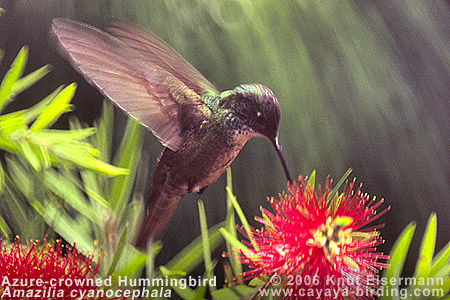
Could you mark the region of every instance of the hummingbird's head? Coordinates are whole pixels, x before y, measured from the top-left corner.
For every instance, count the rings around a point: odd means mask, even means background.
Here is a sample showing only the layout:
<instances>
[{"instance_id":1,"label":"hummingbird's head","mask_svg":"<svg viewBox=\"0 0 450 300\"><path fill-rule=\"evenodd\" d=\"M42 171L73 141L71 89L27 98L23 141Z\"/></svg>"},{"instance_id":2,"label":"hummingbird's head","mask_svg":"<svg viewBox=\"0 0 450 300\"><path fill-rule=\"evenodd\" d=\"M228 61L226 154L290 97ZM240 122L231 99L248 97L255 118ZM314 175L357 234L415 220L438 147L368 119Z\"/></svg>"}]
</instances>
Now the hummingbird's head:
<instances>
[{"instance_id":1,"label":"hummingbird's head","mask_svg":"<svg viewBox=\"0 0 450 300\"><path fill-rule=\"evenodd\" d=\"M224 102L231 106L230 108L238 120L237 127L244 133L266 136L269 140L274 141L277 135L280 118L280 107L277 99L270 89L260 84L246 84L237 86L234 90L224 92L228 94Z\"/></svg>"},{"instance_id":2,"label":"hummingbird's head","mask_svg":"<svg viewBox=\"0 0 450 300\"><path fill-rule=\"evenodd\" d=\"M222 94L223 104L231 111L237 120L233 124L241 134L259 135L268 138L272 143L276 149L279 156L282 162L288 181L292 182L281 148L278 141L278 130L280 118L280 108L278 100L270 89L260 84L245 84L238 86L231 91L227 91Z\"/></svg>"}]
</instances>

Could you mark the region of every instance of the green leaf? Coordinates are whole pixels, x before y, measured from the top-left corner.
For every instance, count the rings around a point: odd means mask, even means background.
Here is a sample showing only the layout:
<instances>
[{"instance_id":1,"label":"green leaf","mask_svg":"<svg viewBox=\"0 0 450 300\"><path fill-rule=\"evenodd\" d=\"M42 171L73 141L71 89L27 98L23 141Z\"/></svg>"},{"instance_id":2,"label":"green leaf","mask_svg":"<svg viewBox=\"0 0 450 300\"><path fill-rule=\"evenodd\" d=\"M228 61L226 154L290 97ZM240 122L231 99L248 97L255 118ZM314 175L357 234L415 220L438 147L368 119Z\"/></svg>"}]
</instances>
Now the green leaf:
<instances>
[{"instance_id":1,"label":"green leaf","mask_svg":"<svg viewBox=\"0 0 450 300\"><path fill-rule=\"evenodd\" d=\"M61 159L71 162L83 168L106 174L106 175L111 176L126 175L130 172L126 169L113 166L93 157L91 153L86 153L82 151L74 145L68 144L66 143L52 146L52 153Z\"/></svg>"},{"instance_id":2,"label":"green leaf","mask_svg":"<svg viewBox=\"0 0 450 300\"><path fill-rule=\"evenodd\" d=\"M119 261L120 257L121 257L127 243L128 228L128 224L126 224L123 230L121 235L117 246L117 250L115 251L113 260L107 273L107 276L111 276L113 273Z\"/></svg>"},{"instance_id":3,"label":"green leaf","mask_svg":"<svg viewBox=\"0 0 450 300\"><path fill-rule=\"evenodd\" d=\"M48 169L42 173L42 181L46 188L65 201L69 205L77 211L83 216L95 224L99 226L103 226L103 218L99 218L95 215L95 211L90 203L86 199L83 194L81 189L77 185L77 184L71 181L68 176L63 174L59 173L52 169Z\"/></svg>"},{"instance_id":4,"label":"green leaf","mask_svg":"<svg viewBox=\"0 0 450 300\"><path fill-rule=\"evenodd\" d=\"M57 205L55 201L49 200L45 206L43 212L43 217L47 224L48 224L62 237L67 241L72 244L76 242L78 250L83 250L91 254L94 250L93 240L91 238L88 234L89 230L85 226L89 226L81 223L74 219L65 212L61 207Z\"/></svg>"},{"instance_id":5,"label":"green leaf","mask_svg":"<svg viewBox=\"0 0 450 300\"><path fill-rule=\"evenodd\" d=\"M39 116L32 125L30 129L32 131L38 131L49 127L55 123L60 116L66 112L70 112L72 107L69 103L73 97L77 86L74 82L61 91L53 100L50 104L43 108Z\"/></svg>"},{"instance_id":6,"label":"green leaf","mask_svg":"<svg viewBox=\"0 0 450 300\"><path fill-rule=\"evenodd\" d=\"M42 240L46 237L50 238L50 235L54 235L53 232L49 232L48 227L46 226L44 221L41 215L37 214L34 214L34 217L25 221L25 226L24 230L19 234L21 238Z\"/></svg>"},{"instance_id":7,"label":"green leaf","mask_svg":"<svg viewBox=\"0 0 450 300\"><path fill-rule=\"evenodd\" d=\"M109 202L108 202L98 193L93 189L87 186L87 184L85 180L84 179L85 185L85 191L91 200L93 200L105 208L109 208ZM92 180L95 180L95 174L92 174L91 172L92 178L91 176ZM86 177L85 177L82 175L84 178L88 178Z\"/></svg>"},{"instance_id":8,"label":"green leaf","mask_svg":"<svg viewBox=\"0 0 450 300\"><path fill-rule=\"evenodd\" d=\"M37 143L46 145L57 144L74 143L77 141L81 141L94 134L95 134L95 128L86 128L82 129L61 130L51 129L43 129L37 132L30 132L30 138ZM85 144L90 148L92 147L88 144Z\"/></svg>"},{"instance_id":9,"label":"green leaf","mask_svg":"<svg viewBox=\"0 0 450 300\"><path fill-rule=\"evenodd\" d=\"M43 109L45 107L60 93L63 87L61 86L56 89L50 94L36 104L29 108L18 112L15 112L21 115L17 116L24 120L24 123L27 124L36 119L39 115ZM0 116L0 119L4 117L8 119L10 115L14 113L13 113L2 116Z\"/></svg>"},{"instance_id":10,"label":"green leaf","mask_svg":"<svg viewBox=\"0 0 450 300\"><path fill-rule=\"evenodd\" d=\"M62 87L60 87L55 90L49 95L31 107L29 108L13 112L0 116L0 123L3 124L4 121L9 121L13 120L18 123L19 122L23 125L27 124L38 117L44 107L48 105L56 96L62 89ZM1 125L0 127L4 127L4 125Z\"/></svg>"},{"instance_id":11,"label":"green leaf","mask_svg":"<svg viewBox=\"0 0 450 300\"><path fill-rule=\"evenodd\" d=\"M2 81L0 85L0 113L4 109L7 104L12 101L14 95L12 91L13 90L13 86L18 79L20 78L24 71L26 64L28 56L28 46L23 46L16 57L13 62L10 69L7 72Z\"/></svg>"},{"instance_id":12,"label":"green leaf","mask_svg":"<svg viewBox=\"0 0 450 300\"><path fill-rule=\"evenodd\" d=\"M2 163L0 161L0 196L3 192L3 188L5 184L5 175Z\"/></svg>"},{"instance_id":13,"label":"green leaf","mask_svg":"<svg viewBox=\"0 0 450 300\"><path fill-rule=\"evenodd\" d=\"M0 231L3 236L7 239L9 240L11 238L12 232L10 228L9 227L6 222L0 214Z\"/></svg>"},{"instance_id":14,"label":"green leaf","mask_svg":"<svg viewBox=\"0 0 450 300\"><path fill-rule=\"evenodd\" d=\"M26 132L26 128L24 119L20 117L9 117L7 118L2 118L0 121L0 129L1 139L6 142L10 142L14 143L13 149L18 149L18 145L17 145L24 136Z\"/></svg>"},{"instance_id":15,"label":"green leaf","mask_svg":"<svg viewBox=\"0 0 450 300\"><path fill-rule=\"evenodd\" d=\"M193 297L189 298L191 300L200 300L204 299L206 292L207 285L202 285L197 288ZM212 286L210 286L210 289L214 287ZM214 290L216 290L215 287Z\"/></svg>"},{"instance_id":16,"label":"green leaf","mask_svg":"<svg viewBox=\"0 0 450 300\"><path fill-rule=\"evenodd\" d=\"M330 203L338 191L338 190L342 185L353 170L350 167L339 180L337 184L333 187L329 194L327 198L327 203Z\"/></svg>"},{"instance_id":17,"label":"green leaf","mask_svg":"<svg viewBox=\"0 0 450 300\"><path fill-rule=\"evenodd\" d=\"M46 65L20 79L18 79L15 83L12 88L12 92L15 96L16 95L22 92L34 84L41 79L50 72L52 68L51 67L50 65Z\"/></svg>"},{"instance_id":18,"label":"green leaf","mask_svg":"<svg viewBox=\"0 0 450 300\"><path fill-rule=\"evenodd\" d=\"M450 265L450 242L448 242L442 250L434 257L432 262L432 266L430 270L430 276L432 276L436 275L439 271L439 270L443 269L449 265Z\"/></svg>"},{"instance_id":19,"label":"green leaf","mask_svg":"<svg viewBox=\"0 0 450 300\"><path fill-rule=\"evenodd\" d=\"M389 291L394 290L398 290L400 280L399 280L403 267L406 257L415 229L416 225L412 222L405 228L397 239L394 245L391 250L389 263L390 267L384 270L382 278L386 278L387 285L384 288ZM391 299L391 295L384 295L380 298L383 300L387 300Z\"/></svg>"},{"instance_id":20,"label":"green leaf","mask_svg":"<svg viewBox=\"0 0 450 300\"><path fill-rule=\"evenodd\" d=\"M146 260L146 255L136 250L130 252L128 252L126 257L128 261L125 264L116 274L117 274L117 278L120 276L126 276L130 277L139 275L139 274L142 270L144 267Z\"/></svg>"},{"instance_id":21,"label":"green leaf","mask_svg":"<svg viewBox=\"0 0 450 300\"><path fill-rule=\"evenodd\" d=\"M415 273L415 277L418 281L421 278L427 279L429 275L431 267L431 263L433 258L435 246L437 227L436 213L432 213L429 218L424 235L422 241L419 253L419 258L417 262Z\"/></svg>"},{"instance_id":22,"label":"green leaf","mask_svg":"<svg viewBox=\"0 0 450 300\"><path fill-rule=\"evenodd\" d=\"M156 241L158 242L151 243L149 248L147 252L146 268L146 272L147 278L154 278L155 264L155 258L159 253L162 249L163 245L161 241Z\"/></svg>"},{"instance_id":23,"label":"green leaf","mask_svg":"<svg viewBox=\"0 0 450 300\"><path fill-rule=\"evenodd\" d=\"M34 196L36 189L34 186L34 177L31 175L33 174L28 164L26 165L21 163L20 160L15 159L12 155L8 155L5 157L6 161L6 168L8 172L10 179L7 184L25 196L25 198L30 198Z\"/></svg>"},{"instance_id":24,"label":"green leaf","mask_svg":"<svg viewBox=\"0 0 450 300\"><path fill-rule=\"evenodd\" d=\"M194 269L201 262L203 258L203 246L201 237L198 237L193 241L181 251L166 265L168 269L173 270L179 270L188 273ZM210 247L212 251L218 247L223 241L221 234L219 232L219 228L224 227L224 222L221 222L209 229Z\"/></svg>"},{"instance_id":25,"label":"green leaf","mask_svg":"<svg viewBox=\"0 0 450 300\"><path fill-rule=\"evenodd\" d=\"M203 202L200 199L198 202L200 220L201 230L202 243L203 247L203 252L205 268L205 274L206 278L210 279L213 278L212 266L211 251L210 247L208 229L205 211ZM216 288L214 287L210 287L214 290Z\"/></svg>"},{"instance_id":26,"label":"green leaf","mask_svg":"<svg viewBox=\"0 0 450 300\"><path fill-rule=\"evenodd\" d=\"M203 281L202 282L202 283L198 285L197 289L195 290L195 294L189 299L192 300L200 300L204 299L208 285L211 292L215 292L217 283L216 281L216 277L209 277L209 274L208 276L206 271L203 275L202 280L204 280L208 279L207 282Z\"/></svg>"},{"instance_id":27,"label":"green leaf","mask_svg":"<svg viewBox=\"0 0 450 300\"><path fill-rule=\"evenodd\" d=\"M104 99L103 104L102 112L98 122L96 122L95 126L97 129L97 134L95 135L95 139L93 143L98 149L102 149L101 155L101 159L106 162L110 162L110 151L112 143L113 126L110 125L114 123L113 116L113 111L114 107L111 101Z\"/></svg>"},{"instance_id":28,"label":"green leaf","mask_svg":"<svg viewBox=\"0 0 450 300\"><path fill-rule=\"evenodd\" d=\"M227 192L227 206L226 227L226 231L237 240L236 222L234 210L231 198L234 197L232 190L232 176L231 167L227 167L227 188L232 192L230 193ZM242 265L236 257L231 257L229 258L231 265L234 274L237 275L242 273ZM231 244L227 240L226 245L228 253L232 253L232 248Z\"/></svg>"},{"instance_id":29,"label":"green leaf","mask_svg":"<svg viewBox=\"0 0 450 300\"><path fill-rule=\"evenodd\" d=\"M315 184L316 170L313 170L311 174L308 179L308 183L313 189L315 188Z\"/></svg>"},{"instance_id":30,"label":"green leaf","mask_svg":"<svg viewBox=\"0 0 450 300\"><path fill-rule=\"evenodd\" d=\"M248 285L253 287L260 286L264 286L267 282L258 277L254 277L256 278L251 279L249 283L248 284Z\"/></svg>"},{"instance_id":31,"label":"green leaf","mask_svg":"<svg viewBox=\"0 0 450 300\"><path fill-rule=\"evenodd\" d=\"M248 247L241 243L236 237L229 233L226 229L222 228L219 229L219 230L222 235L229 244L236 250L242 250L244 251L248 249ZM231 251L228 253L232 253Z\"/></svg>"},{"instance_id":32,"label":"green leaf","mask_svg":"<svg viewBox=\"0 0 450 300\"><path fill-rule=\"evenodd\" d=\"M177 284L173 284L169 286L183 299L192 299L195 295L195 293L193 289L192 290L189 286L183 287L182 282L181 280L177 281L176 280ZM173 271L161 265L160 270L163 276L167 277L174 278L180 277L185 275L185 273L181 272ZM173 280L169 280L169 284L171 284Z\"/></svg>"},{"instance_id":33,"label":"green leaf","mask_svg":"<svg viewBox=\"0 0 450 300\"><path fill-rule=\"evenodd\" d=\"M238 215L243 226L252 244L255 249L259 249L257 245L254 241L252 237L252 232L249 224L241 208L238 203L236 198L228 187L226 188L228 196L235 210ZM229 235L231 233L227 232L228 236Z\"/></svg>"},{"instance_id":34,"label":"green leaf","mask_svg":"<svg viewBox=\"0 0 450 300\"><path fill-rule=\"evenodd\" d=\"M38 172L41 168L41 161L36 153L32 148L29 142L25 140L23 140L20 144L20 151L22 154L27 160L32 167Z\"/></svg>"},{"instance_id":35,"label":"green leaf","mask_svg":"<svg viewBox=\"0 0 450 300\"><path fill-rule=\"evenodd\" d=\"M128 118L127 125L119 148L114 160L113 164L118 167L127 168L129 171L128 175L123 177L117 177L112 179L107 193L106 199L110 201L111 206L118 215L118 219L122 219L123 211L125 210L131 194L136 174L136 169L140 158L140 154L142 147L144 128L138 122L131 118Z\"/></svg>"},{"instance_id":36,"label":"green leaf","mask_svg":"<svg viewBox=\"0 0 450 300\"><path fill-rule=\"evenodd\" d=\"M19 220L27 220L29 216L25 206L16 189L12 188L15 185L11 184L10 185L10 181L7 177L7 183L5 186L4 193L5 197L1 204L6 206L6 210L5 208L1 209L5 212L3 216L11 218L17 222L13 223L15 232L21 232L24 228L24 223Z\"/></svg>"},{"instance_id":37,"label":"green leaf","mask_svg":"<svg viewBox=\"0 0 450 300\"><path fill-rule=\"evenodd\" d=\"M0 124L0 148L3 150L16 154L20 149L16 143L8 139L4 138L4 135L1 133L2 129Z\"/></svg>"}]
</instances>

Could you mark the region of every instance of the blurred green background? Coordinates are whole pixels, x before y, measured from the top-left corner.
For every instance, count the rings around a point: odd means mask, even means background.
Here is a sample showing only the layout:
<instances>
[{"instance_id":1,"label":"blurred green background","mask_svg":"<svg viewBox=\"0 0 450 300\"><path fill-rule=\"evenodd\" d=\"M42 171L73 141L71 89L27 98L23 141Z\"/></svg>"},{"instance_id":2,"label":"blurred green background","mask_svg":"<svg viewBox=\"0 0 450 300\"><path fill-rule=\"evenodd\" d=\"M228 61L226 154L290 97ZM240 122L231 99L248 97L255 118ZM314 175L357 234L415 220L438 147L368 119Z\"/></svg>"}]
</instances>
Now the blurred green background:
<instances>
[{"instance_id":1,"label":"blurred green background","mask_svg":"<svg viewBox=\"0 0 450 300\"><path fill-rule=\"evenodd\" d=\"M92 123L101 111L102 96L86 83L57 53L49 38L51 20L56 17L70 17L104 29L112 19L123 19L140 25L156 33L196 67L221 90L230 89L241 83L262 83L273 90L280 102L282 113L280 140L293 176L310 174L316 168L319 182L324 182L327 174L336 180L351 166L359 182L364 182L363 191L384 199L392 209L383 219L387 227L381 231L386 243L381 247L386 253L402 229L412 220L418 221L418 232L422 232L431 211L438 212L438 249L450 239L450 150L450 2L409 0L384 1L254 0L173 0L133 1L45 0L25 1L1 0L0 5L7 11L0 18L0 48L6 50L0 73L4 73L21 46L30 45L28 72L48 63L55 68L42 82L21 95L16 108L28 106L27 102L42 98L61 84L76 81L80 85L72 103L76 105L75 113L83 122ZM277 196L285 187L286 182L280 162L270 143L262 139L253 139L245 147L232 165L234 190L248 218L259 214L260 205L267 207L266 196ZM165 247L159 258L163 263L200 233L196 199L204 199L208 221L211 225L225 219L225 175L202 195L189 195L183 199L164 238ZM144 163L151 172L162 147L149 132L146 137ZM123 123L126 117L117 109L117 114ZM58 126L65 126L64 118ZM418 245L421 234L415 238Z\"/></svg>"}]
</instances>

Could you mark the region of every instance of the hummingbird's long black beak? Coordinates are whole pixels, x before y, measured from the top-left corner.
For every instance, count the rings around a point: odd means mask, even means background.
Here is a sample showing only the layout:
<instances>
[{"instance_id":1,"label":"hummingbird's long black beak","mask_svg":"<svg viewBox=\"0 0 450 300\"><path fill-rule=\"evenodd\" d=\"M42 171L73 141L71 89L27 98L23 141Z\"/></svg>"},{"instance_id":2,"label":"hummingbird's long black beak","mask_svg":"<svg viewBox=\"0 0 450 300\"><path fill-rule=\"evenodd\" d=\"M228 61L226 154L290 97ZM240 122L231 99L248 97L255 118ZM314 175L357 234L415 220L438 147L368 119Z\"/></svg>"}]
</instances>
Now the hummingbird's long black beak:
<instances>
[{"instance_id":1,"label":"hummingbird's long black beak","mask_svg":"<svg viewBox=\"0 0 450 300\"><path fill-rule=\"evenodd\" d=\"M288 169L287 164L282 151L281 147L279 143L278 136L275 136L274 140L272 142L279 156L283 166L287 179L291 184L292 182L292 181L289 170Z\"/></svg>"}]
</instances>

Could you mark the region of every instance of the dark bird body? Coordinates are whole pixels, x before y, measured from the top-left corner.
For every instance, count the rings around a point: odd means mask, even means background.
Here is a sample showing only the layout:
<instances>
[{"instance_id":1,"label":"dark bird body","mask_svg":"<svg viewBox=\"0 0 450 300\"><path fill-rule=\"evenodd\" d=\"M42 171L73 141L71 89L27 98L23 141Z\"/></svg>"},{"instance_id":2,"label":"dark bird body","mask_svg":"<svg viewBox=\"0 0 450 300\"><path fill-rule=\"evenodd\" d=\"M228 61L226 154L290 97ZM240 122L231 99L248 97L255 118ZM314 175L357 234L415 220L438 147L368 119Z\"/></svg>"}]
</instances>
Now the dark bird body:
<instances>
[{"instance_id":1,"label":"dark bird body","mask_svg":"<svg viewBox=\"0 0 450 300\"><path fill-rule=\"evenodd\" d=\"M241 85L232 90L219 93L207 79L173 50L155 36L143 30L122 22L116 22L109 28L110 34L85 24L65 19L54 19L53 24L53 31L59 42L61 51L79 72L117 105L152 131L165 147L155 169L148 199L146 216L136 240L135 244L138 249L145 250L150 242L161 237L179 201L186 193L195 192L200 193L209 185L218 179L239 153L246 141L255 136L264 136L272 142L280 157L287 177L290 182L290 176L278 142L277 134L280 116L279 104L273 93L265 86L258 84Z\"/></svg>"}]
</instances>

